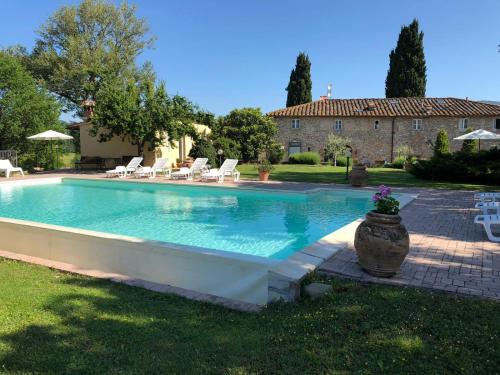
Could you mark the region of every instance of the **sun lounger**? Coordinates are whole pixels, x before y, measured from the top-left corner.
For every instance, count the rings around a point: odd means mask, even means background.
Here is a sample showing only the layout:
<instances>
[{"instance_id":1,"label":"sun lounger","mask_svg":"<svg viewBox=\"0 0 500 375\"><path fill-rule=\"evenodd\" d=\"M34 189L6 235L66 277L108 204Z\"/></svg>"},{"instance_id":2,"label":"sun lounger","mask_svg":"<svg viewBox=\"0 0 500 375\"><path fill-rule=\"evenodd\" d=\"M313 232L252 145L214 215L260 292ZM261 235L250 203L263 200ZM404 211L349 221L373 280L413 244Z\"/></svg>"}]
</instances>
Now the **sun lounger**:
<instances>
[{"instance_id":1,"label":"sun lounger","mask_svg":"<svg viewBox=\"0 0 500 375\"><path fill-rule=\"evenodd\" d=\"M485 215L500 215L500 202L480 202L476 203L475 208L477 208L481 209L482 213Z\"/></svg>"},{"instance_id":2,"label":"sun lounger","mask_svg":"<svg viewBox=\"0 0 500 375\"><path fill-rule=\"evenodd\" d=\"M215 180L220 183L223 183L225 176L229 176L233 178L233 181L238 181L240 176L240 172L236 168L238 161L237 159L226 159L219 169L213 169L201 175L201 179L204 181L211 180Z\"/></svg>"},{"instance_id":3,"label":"sun lounger","mask_svg":"<svg viewBox=\"0 0 500 375\"><path fill-rule=\"evenodd\" d=\"M492 229L492 225L496 225L500 227L500 215L477 215L475 218L474 222L477 224L482 224L485 230L489 240L493 242L500 242L500 235L494 235Z\"/></svg>"},{"instance_id":4,"label":"sun lounger","mask_svg":"<svg viewBox=\"0 0 500 375\"><path fill-rule=\"evenodd\" d=\"M196 159L193 163L190 168L186 167L181 167L179 171L172 172L170 175L172 179L177 179L184 178L190 180L194 179L195 174L198 173L202 174L205 169L206 163L208 162L208 158L196 158Z\"/></svg>"},{"instance_id":5,"label":"sun lounger","mask_svg":"<svg viewBox=\"0 0 500 375\"><path fill-rule=\"evenodd\" d=\"M500 202L500 192L485 192L483 193L477 193L474 195L474 199L483 202Z\"/></svg>"},{"instance_id":6,"label":"sun lounger","mask_svg":"<svg viewBox=\"0 0 500 375\"><path fill-rule=\"evenodd\" d=\"M23 169L19 167L15 167L11 164L10 160L6 159L7 160L0 160L0 173L4 173L7 179L8 178L9 178L11 173L15 172L19 173L23 176L24 176Z\"/></svg>"},{"instance_id":7,"label":"sun lounger","mask_svg":"<svg viewBox=\"0 0 500 375\"><path fill-rule=\"evenodd\" d=\"M148 167L148 166L140 168L136 171L134 173L134 177L139 178L144 177L155 178L157 173L159 172L164 174L165 175L170 174L170 170L167 166L168 158L159 158L154 164L152 167Z\"/></svg>"},{"instance_id":8,"label":"sun lounger","mask_svg":"<svg viewBox=\"0 0 500 375\"><path fill-rule=\"evenodd\" d=\"M117 166L114 170L110 170L106 171L106 176L109 177L125 177L133 173L141 167L140 164L144 158L140 157L134 157L128 164L125 168L125 166ZM125 173L122 172L125 170Z\"/></svg>"}]
</instances>

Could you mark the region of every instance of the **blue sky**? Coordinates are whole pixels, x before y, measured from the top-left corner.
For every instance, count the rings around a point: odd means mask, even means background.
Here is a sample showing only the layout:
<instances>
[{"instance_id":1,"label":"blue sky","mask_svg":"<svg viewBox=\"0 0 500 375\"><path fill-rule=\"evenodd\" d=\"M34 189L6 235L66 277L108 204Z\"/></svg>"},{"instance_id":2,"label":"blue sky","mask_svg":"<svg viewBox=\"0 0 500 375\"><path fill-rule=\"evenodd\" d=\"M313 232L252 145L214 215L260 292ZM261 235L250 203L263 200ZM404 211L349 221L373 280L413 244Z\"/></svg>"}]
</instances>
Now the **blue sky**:
<instances>
[{"instance_id":1,"label":"blue sky","mask_svg":"<svg viewBox=\"0 0 500 375\"><path fill-rule=\"evenodd\" d=\"M425 34L424 39L428 71L427 96L452 96L483 100L500 100L500 55L496 46L500 43L500 0L422 0L348 1L234 0L230 1L184 0L171 1L151 0L137 0L138 14L148 20L152 33L158 37L154 49L146 51L139 59L152 61L159 78L166 81L169 92L184 95L204 108L218 114L224 114L234 108L246 106L260 107L264 112L283 107L286 99L286 86L298 52L306 50L312 62L313 99L325 94L328 82L333 82L333 98L383 97L389 52L395 46L400 27L417 17ZM65 0L38 1L32 0L1 0L2 18L0 25L0 47L19 43L32 48L40 24L61 5L78 2Z\"/></svg>"}]
</instances>

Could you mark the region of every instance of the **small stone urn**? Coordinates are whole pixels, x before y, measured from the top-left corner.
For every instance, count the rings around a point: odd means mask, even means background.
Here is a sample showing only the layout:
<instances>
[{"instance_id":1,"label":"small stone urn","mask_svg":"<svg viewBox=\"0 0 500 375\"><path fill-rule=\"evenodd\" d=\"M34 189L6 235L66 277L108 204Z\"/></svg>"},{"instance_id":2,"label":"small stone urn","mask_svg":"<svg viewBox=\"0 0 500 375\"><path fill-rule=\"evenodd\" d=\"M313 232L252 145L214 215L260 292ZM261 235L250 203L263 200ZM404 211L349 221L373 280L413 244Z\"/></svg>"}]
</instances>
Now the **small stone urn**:
<instances>
[{"instance_id":1,"label":"small stone urn","mask_svg":"<svg viewBox=\"0 0 500 375\"><path fill-rule=\"evenodd\" d=\"M368 182L368 173L366 170L366 166L362 165L354 165L349 175L349 179L352 186L361 187L366 186Z\"/></svg>"},{"instance_id":2,"label":"small stone urn","mask_svg":"<svg viewBox=\"0 0 500 375\"><path fill-rule=\"evenodd\" d=\"M398 272L400 267L409 251L409 235L405 227L401 222L401 217L397 215L380 214L374 211L370 211L366 216L366 220L359 225L356 231L354 244L358 257L359 264L365 271L371 275L379 277L389 277L393 276Z\"/></svg>"}]
</instances>

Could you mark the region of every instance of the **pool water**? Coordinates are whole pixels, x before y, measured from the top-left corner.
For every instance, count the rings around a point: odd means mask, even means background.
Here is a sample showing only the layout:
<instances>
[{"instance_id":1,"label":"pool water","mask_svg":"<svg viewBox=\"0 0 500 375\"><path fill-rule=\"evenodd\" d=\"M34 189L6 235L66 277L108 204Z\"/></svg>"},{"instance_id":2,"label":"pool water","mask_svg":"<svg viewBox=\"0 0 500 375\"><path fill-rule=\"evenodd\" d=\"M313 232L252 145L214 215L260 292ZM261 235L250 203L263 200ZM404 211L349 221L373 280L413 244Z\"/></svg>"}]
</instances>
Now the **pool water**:
<instances>
[{"instance_id":1,"label":"pool water","mask_svg":"<svg viewBox=\"0 0 500 375\"><path fill-rule=\"evenodd\" d=\"M278 259L283 259L337 229L361 217L372 208L371 193L346 190L324 190L313 193L288 193L246 189L203 187L180 185L70 179L63 179L62 183L34 185L0 185L0 216L4 217L130 236L147 239Z\"/></svg>"}]
</instances>

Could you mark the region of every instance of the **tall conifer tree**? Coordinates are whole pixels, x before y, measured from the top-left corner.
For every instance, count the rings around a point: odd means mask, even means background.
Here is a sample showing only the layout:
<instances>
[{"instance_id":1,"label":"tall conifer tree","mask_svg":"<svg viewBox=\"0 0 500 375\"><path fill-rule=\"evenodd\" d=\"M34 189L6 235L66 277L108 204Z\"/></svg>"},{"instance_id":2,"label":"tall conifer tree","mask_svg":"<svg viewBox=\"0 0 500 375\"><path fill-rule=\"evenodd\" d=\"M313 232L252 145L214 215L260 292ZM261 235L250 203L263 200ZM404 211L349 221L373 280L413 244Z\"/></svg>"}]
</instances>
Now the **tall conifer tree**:
<instances>
[{"instance_id":1,"label":"tall conifer tree","mask_svg":"<svg viewBox=\"0 0 500 375\"><path fill-rule=\"evenodd\" d=\"M295 68L292 70L289 83L286 89L288 93L287 98L286 107L312 102L312 83L310 70L311 64L308 55L301 51L297 58Z\"/></svg>"},{"instance_id":2,"label":"tall conifer tree","mask_svg":"<svg viewBox=\"0 0 500 375\"><path fill-rule=\"evenodd\" d=\"M423 32L420 31L418 21L415 19L410 25L402 27L397 44L396 48L392 50L389 57L390 63L386 81L386 97L424 97L426 89L426 66L423 43Z\"/></svg>"}]
</instances>

